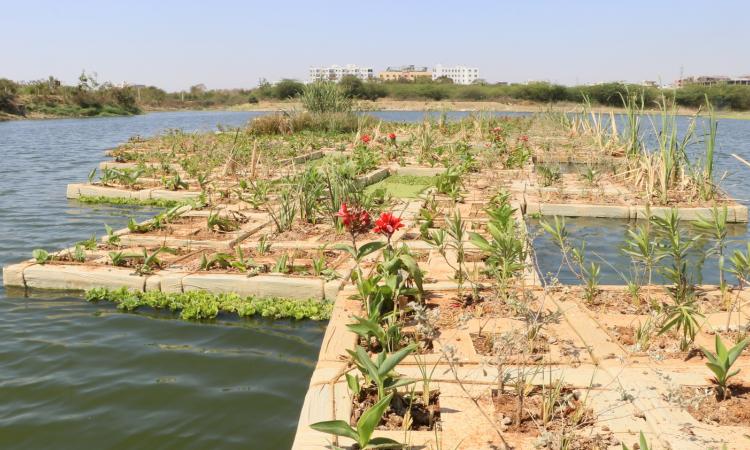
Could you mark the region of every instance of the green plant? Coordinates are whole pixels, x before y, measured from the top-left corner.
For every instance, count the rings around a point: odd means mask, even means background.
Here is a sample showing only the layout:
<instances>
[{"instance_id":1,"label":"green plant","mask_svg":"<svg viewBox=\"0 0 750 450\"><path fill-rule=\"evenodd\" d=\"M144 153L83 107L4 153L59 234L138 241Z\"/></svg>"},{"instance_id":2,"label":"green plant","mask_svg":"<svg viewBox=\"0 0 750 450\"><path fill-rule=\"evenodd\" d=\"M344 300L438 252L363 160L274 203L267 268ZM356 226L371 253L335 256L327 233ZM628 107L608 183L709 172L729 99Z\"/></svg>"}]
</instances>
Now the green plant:
<instances>
[{"instance_id":1,"label":"green plant","mask_svg":"<svg viewBox=\"0 0 750 450\"><path fill-rule=\"evenodd\" d=\"M555 183L561 179L561 172L559 167L554 167L541 165L536 167L537 174L540 179L540 183L543 187L547 187L551 186Z\"/></svg>"},{"instance_id":2,"label":"green plant","mask_svg":"<svg viewBox=\"0 0 750 450\"><path fill-rule=\"evenodd\" d=\"M73 261L81 263L85 262L86 258L85 248L84 247L80 245L76 245L72 256Z\"/></svg>"},{"instance_id":3,"label":"green plant","mask_svg":"<svg viewBox=\"0 0 750 450\"><path fill-rule=\"evenodd\" d=\"M236 249L235 255L235 259L230 263L232 267L244 273L252 269L257 267L257 265L251 257L245 258L242 248L238 245Z\"/></svg>"},{"instance_id":4,"label":"green plant","mask_svg":"<svg viewBox=\"0 0 750 450\"><path fill-rule=\"evenodd\" d=\"M682 300L678 303L666 306L664 313L663 324L658 334L662 334L673 329L678 332L682 329L682 336L680 345L681 351L686 351L694 340L697 333L701 327L697 319L705 316L697 309L694 297L690 296Z\"/></svg>"},{"instance_id":5,"label":"green plant","mask_svg":"<svg viewBox=\"0 0 750 450\"><path fill-rule=\"evenodd\" d=\"M149 254L147 249L143 248L142 262L137 267L135 271L136 274L141 276L146 275L153 273L153 269L160 267L161 263L157 256L162 252L171 253L175 253L175 251L166 247L160 247L154 251Z\"/></svg>"},{"instance_id":6,"label":"green plant","mask_svg":"<svg viewBox=\"0 0 750 450\"><path fill-rule=\"evenodd\" d=\"M119 245L120 241L120 239L119 235L116 235L113 229L107 224L105 224L106 240L107 244L115 246Z\"/></svg>"},{"instance_id":7,"label":"green plant","mask_svg":"<svg viewBox=\"0 0 750 450\"><path fill-rule=\"evenodd\" d=\"M297 213L297 204L294 200L292 193L287 189L283 189L279 198L279 209L275 211L272 207L268 207L268 212L276 227L278 233L282 233L291 230Z\"/></svg>"},{"instance_id":8,"label":"green plant","mask_svg":"<svg viewBox=\"0 0 750 450\"><path fill-rule=\"evenodd\" d=\"M639 443L637 448L640 450L649 450L652 448L647 441L642 431L639 434ZM622 446L622 450L630 450L630 449L627 445L623 443Z\"/></svg>"},{"instance_id":9,"label":"green plant","mask_svg":"<svg viewBox=\"0 0 750 450\"><path fill-rule=\"evenodd\" d=\"M599 172L591 166L587 165L585 171L580 174L581 178L586 182L588 186L594 186L597 184L599 176Z\"/></svg>"},{"instance_id":10,"label":"green plant","mask_svg":"<svg viewBox=\"0 0 750 450\"><path fill-rule=\"evenodd\" d=\"M428 238L423 238L427 243L436 248L448 266L454 270L457 284L457 292L459 301L463 303L464 299L463 286L466 281L471 281L468 277L468 273L465 267L466 257L465 259L466 226L460 214L460 210L456 209L451 217L446 218L446 229L434 230L430 232ZM454 255L449 258L448 251L453 250Z\"/></svg>"},{"instance_id":11,"label":"green plant","mask_svg":"<svg viewBox=\"0 0 750 450\"><path fill-rule=\"evenodd\" d=\"M189 187L188 183L183 180L182 179L179 174L176 174L171 177L167 178L168 177L163 177L162 181L165 188L169 190L176 191L182 189L188 189Z\"/></svg>"},{"instance_id":12,"label":"green plant","mask_svg":"<svg viewBox=\"0 0 750 450\"><path fill-rule=\"evenodd\" d=\"M650 341L653 330L653 323L650 315L643 324L639 323L635 330L635 345L637 350L642 351L646 351L650 346Z\"/></svg>"},{"instance_id":13,"label":"green plant","mask_svg":"<svg viewBox=\"0 0 750 450\"><path fill-rule=\"evenodd\" d=\"M316 223L318 219L318 214L321 209L321 200L324 186L322 176L316 168L310 167L296 178L297 190L296 194L298 201L298 210L302 221L309 223Z\"/></svg>"},{"instance_id":14,"label":"green plant","mask_svg":"<svg viewBox=\"0 0 750 450\"><path fill-rule=\"evenodd\" d=\"M366 411L362 415L357 423L356 428L351 427L346 421L340 420L327 421L314 423L310 425L311 428L318 431L352 439L357 443L358 447L362 450L380 448L402 448L405 446L392 439L383 437L377 438L372 438L373 432L379 423L385 411L390 404L393 393L382 398Z\"/></svg>"},{"instance_id":15,"label":"green plant","mask_svg":"<svg viewBox=\"0 0 750 450\"><path fill-rule=\"evenodd\" d=\"M263 234L259 239L257 246L257 251L259 256L265 256L269 251L270 253L271 245L272 245L268 238L268 234Z\"/></svg>"},{"instance_id":16,"label":"green plant","mask_svg":"<svg viewBox=\"0 0 750 450\"><path fill-rule=\"evenodd\" d=\"M301 98L302 103L305 109L312 113L339 113L351 111L352 105L352 100L346 96L342 89L336 83L323 81L317 81L304 86L302 91Z\"/></svg>"},{"instance_id":17,"label":"green plant","mask_svg":"<svg viewBox=\"0 0 750 450\"><path fill-rule=\"evenodd\" d=\"M125 288L115 289L96 288L86 291L86 300L91 302L104 301L115 303L119 309L131 311L141 307L147 307L180 311L180 317L187 320L204 319L213 319L220 311L236 314L242 318L256 315L276 319L294 319L329 320L333 305L330 301L309 299L305 300L294 299L242 297L232 293L214 294L204 291L193 291L181 293L166 293L158 291L130 291Z\"/></svg>"},{"instance_id":18,"label":"green plant","mask_svg":"<svg viewBox=\"0 0 750 450\"><path fill-rule=\"evenodd\" d=\"M454 167L449 167L446 171L440 174L435 177L435 186L439 193L447 195L455 202L461 198L460 192L463 186L462 177L463 174L461 170Z\"/></svg>"},{"instance_id":19,"label":"green plant","mask_svg":"<svg viewBox=\"0 0 750 450\"><path fill-rule=\"evenodd\" d=\"M208 231L231 232L237 230L240 226L239 221L226 217L222 217L219 212L211 212L207 218L207 227Z\"/></svg>"},{"instance_id":20,"label":"green plant","mask_svg":"<svg viewBox=\"0 0 750 450\"><path fill-rule=\"evenodd\" d=\"M141 206L153 206L161 208L169 208L183 204L179 201L156 198L141 199L137 198L94 196L81 195L75 200L81 203L92 204L126 205Z\"/></svg>"},{"instance_id":21,"label":"green plant","mask_svg":"<svg viewBox=\"0 0 750 450\"><path fill-rule=\"evenodd\" d=\"M52 260L53 258L46 250L42 249L36 249L32 251L32 256L38 264L43 265L48 262Z\"/></svg>"},{"instance_id":22,"label":"green plant","mask_svg":"<svg viewBox=\"0 0 750 450\"><path fill-rule=\"evenodd\" d=\"M277 260L274 266L271 271L275 273L286 273L290 271L292 267L288 263L289 256L287 253L283 253Z\"/></svg>"},{"instance_id":23,"label":"green plant","mask_svg":"<svg viewBox=\"0 0 750 450\"><path fill-rule=\"evenodd\" d=\"M415 380L403 378L393 371L398 364L410 354L416 350L416 344L413 343L395 352L389 354L384 350L378 353L374 362L362 346L357 346L355 350L347 350L356 365L367 381L374 383L377 388L379 400L386 397L386 391L391 391L403 386L414 383Z\"/></svg>"},{"instance_id":24,"label":"green plant","mask_svg":"<svg viewBox=\"0 0 750 450\"><path fill-rule=\"evenodd\" d=\"M582 273L586 284L584 290L584 297L588 303L593 303L599 291L600 269L599 265L595 264L594 262L591 262L587 268L582 268Z\"/></svg>"},{"instance_id":25,"label":"green plant","mask_svg":"<svg viewBox=\"0 0 750 450\"><path fill-rule=\"evenodd\" d=\"M714 241L714 245L706 252L706 255L716 255L718 258L718 263L720 282L722 289L726 284L724 275L725 269L725 251L727 244L727 219L728 211L726 205L720 209L715 206L712 209L710 218L699 217L693 224L694 228L704 235L709 237Z\"/></svg>"},{"instance_id":26,"label":"green plant","mask_svg":"<svg viewBox=\"0 0 750 450\"><path fill-rule=\"evenodd\" d=\"M115 252L113 251L114 252L109 252L109 255L112 265L117 267L118 266L122 266L124 265L126 261L126 257L123 253L122 251Z\"/></svg>"},{"instance_id":27,"label":"green plant","mask_svg":"<svg viewBox=\"0 0 750 450\"><path fill-rule=\"evenodd\" d=\"M200 266L200 270L207 271L215 267L222 269L226 269L232 266L231 255L224 253L215 253L208 257L204 254L201 257Z\"/></svg>"},{"instance_id":28,"label":"green plant","mask_svg":"<svg viewBox=\"0 0 750 450\"><path fill-rule=\"evenodd\" d=\"M489 240L474 231L469 233L470 242L478 248L485 254L488 271L499 281L501 292L505 295L507 291L507 286L510 279L524 269L526 254L525 242L519 235L519 231L513 217L515 211L506 201L499 205L487 210L488 217L487 230L491 236Z\"/></svg>"},{"instance_id":29,"label":"green plant","mask_svg":"<svg viewBox=\"0 0 750 450\"><path fill-rule=\"evenodd\" d=\"M97 245L97 240L96 235L92 235L89 239L82 241L79 242L75 245L83 247L86 250L92 250L96 249Z\"/></svg>"},{"instance_id":30,"label":"green plant","mask_svg":"<svg viewBox=\"0 0 750 450\"><path fill-rule=\"evenodd\" d=\"M721 340L718 331L715 336L715 354L702 347L700 348L708 360L706 365L715 375L714 381L718 386L719 393L724 401L731 393L728 387L728 380L738 374L741 369L731 370L731 368L741 353L747 346L750 340L746 338L735 344L729 351Z\"/></svg>"},{"instance_id":31,"label":"green plant","mask_svg":"<svg viewBox=\"0 0 750 450\"><path fill-rule=\"evenodd\" d=\"M636 265L642 266L648 286L652 283L653 271L656 264L665 256L657 251L657 243L652 238L650 226L640 225L634 231L628 228L628 238L626 238L625 245L622 250L625 254L629 255Z\"/></svg>"}]
</instances>

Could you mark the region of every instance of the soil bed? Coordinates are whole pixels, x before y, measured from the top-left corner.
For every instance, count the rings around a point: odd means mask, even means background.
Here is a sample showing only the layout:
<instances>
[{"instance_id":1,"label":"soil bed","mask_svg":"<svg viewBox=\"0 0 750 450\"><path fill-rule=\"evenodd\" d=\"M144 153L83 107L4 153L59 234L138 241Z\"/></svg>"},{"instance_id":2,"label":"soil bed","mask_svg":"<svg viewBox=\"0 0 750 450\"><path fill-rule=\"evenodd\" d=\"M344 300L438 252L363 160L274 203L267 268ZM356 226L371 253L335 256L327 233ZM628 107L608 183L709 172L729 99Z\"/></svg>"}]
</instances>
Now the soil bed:
<instances>
[{"instance_id":1,"label":"soil bed","mask_svg":"<svg viewBox=\"0 0 750 450\"><path fill-rule=\"evenodd\" d=\"M390 405L383 415L376 429L400 431L404 429L404 419L409 411L411 423L407 429L417 431L430 431L440 427L440 404L439 400L440 392L436 390L430 392L428 405L424 404L421 391L408 394L399 393L394 396ZM378 401L377 387L371 386L362 388L358 396L353 397L351 424L355 425L363 413Z\"/></svg>"},{"instance_id":2,"label":"soil bed","mask_svg":"<svg viewBox=\"0 0 750 450\"><path fill-rule=\"evenodd\" d=\"M730 385L731 396L727 400L722 400L717 396L714 388L708 386L703 388L683 386L680 393L684 399L688 399L686 409L696 420L713 425L732 426L741 426L746 427L750 426L750 386L743 384Z\"/></svg>"}]
</instances>

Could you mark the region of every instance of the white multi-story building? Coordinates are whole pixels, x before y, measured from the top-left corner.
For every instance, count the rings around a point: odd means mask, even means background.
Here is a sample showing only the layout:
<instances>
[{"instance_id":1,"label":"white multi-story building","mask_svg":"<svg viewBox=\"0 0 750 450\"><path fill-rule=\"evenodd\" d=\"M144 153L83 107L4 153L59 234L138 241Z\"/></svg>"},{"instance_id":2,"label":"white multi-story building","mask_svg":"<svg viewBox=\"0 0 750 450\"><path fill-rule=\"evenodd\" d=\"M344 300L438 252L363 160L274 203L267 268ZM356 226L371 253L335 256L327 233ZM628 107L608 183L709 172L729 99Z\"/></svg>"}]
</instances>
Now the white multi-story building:
<instances>
[{"instance_id":1,"label":"white multi-story building","mask_svg":"<svg viewBox=\"0 0 750 450\"><path fill-rule=\"evenodd\" d=\"M468 85L479 79L479 72L478 68L462 66L445 67L439 64L434 67L432 74L432 79L435 80L441 77L446 77L452 80L456 84Z\"/></svg>"},{"instance_id":2,"label":"white multi-story building","mask_svg":"<svg viewBox=\"0 0 750 450\"><path fill-rule=\"evenodd\" d=\"M333 81L338 82L345 76L351 75L364 80L372 79L374 76L373 68L369 67L361 67L350 64L343 67L336 65L328 67L310 67L309 72L309 82L320 81Z\"/></svg>"}]
</instances>

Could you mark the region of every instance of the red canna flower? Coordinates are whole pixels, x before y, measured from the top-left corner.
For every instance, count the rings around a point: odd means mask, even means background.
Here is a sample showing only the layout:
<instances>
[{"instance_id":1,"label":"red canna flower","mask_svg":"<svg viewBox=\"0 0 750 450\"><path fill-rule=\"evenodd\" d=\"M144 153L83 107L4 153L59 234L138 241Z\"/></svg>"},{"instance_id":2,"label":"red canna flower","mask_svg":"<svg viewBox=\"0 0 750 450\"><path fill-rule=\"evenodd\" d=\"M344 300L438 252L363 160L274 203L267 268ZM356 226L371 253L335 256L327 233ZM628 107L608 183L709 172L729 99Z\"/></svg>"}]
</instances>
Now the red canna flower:
<instances>
[{"instance_id":1,"label":"red canna flower","mask_svg":"<svg viewBox=\"0 0 750 450\"><path fill-rule=\"evenodd\" d=\"M342 203L340 209L337 213L336 216L340 218L344 226L350 233L357 234L365 232L370 228L371 222L371 218L369 214L366 210L355 207L350 209L346 203Z\"/></svg>"},{"instance_id":2,"label":"red canna flower","mask_svg":"<svg viewBox=\"0 0 750 450\"><path fill-rule=\"evenodd\" d=\"M372 232L383 234L389 238L398 230L404 227L404 225L401 221L401 219L395 216L391 213L382 213L380 217L376 220L375 225Z\"/></svg>"},{"instance_id":3,"label":"red canna flower","mask_svg":"<svg viewBox=\"0 0 750 450\"><path fill-rule=\"evenodd\" d=\"M346 203L342 203L339 210L336 214L337 217L341 218L342 222L348 229L351 225L353 217L349 211Z\"/></svg>"},{"instance_id":4,"label":"red canna flower","mask_svg":"<svg viewBox=\"0 0 750 450\"><path fill-rule=\"evenodd\" d=\"M360 139L364 144L368 144L371 140L371 136L368 134L363 134Z\"/></svg>"},{"instance_id":5,"label":"red canna flower","mask_svg":"<svg viewBox=\"0 0 750 450\"><path fill-rule=\"evenodd\" d=\"M388 137L391 141L395 141L396 137L396 134L392 132L390 133L389 133Z\"/></svg>"}]
</instances>

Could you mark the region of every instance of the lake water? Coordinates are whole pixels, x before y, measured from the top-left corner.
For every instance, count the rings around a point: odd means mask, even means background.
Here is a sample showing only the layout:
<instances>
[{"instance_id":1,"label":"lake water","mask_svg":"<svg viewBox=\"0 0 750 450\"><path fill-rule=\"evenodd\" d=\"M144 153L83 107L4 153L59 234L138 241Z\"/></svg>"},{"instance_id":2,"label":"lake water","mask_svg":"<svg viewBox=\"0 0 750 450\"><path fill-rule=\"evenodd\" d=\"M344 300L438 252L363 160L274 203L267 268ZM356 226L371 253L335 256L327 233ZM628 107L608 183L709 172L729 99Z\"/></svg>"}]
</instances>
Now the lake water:
<instances>
[{"instance_id":1,"label":"lake water","mask_svg":"<svg viewBox=\"0 0 750 450\"><path fill-rule=\"evenodd\" d=\"M89 304L68 294L51 294L30 299L19 293L0 289L0 448L15 449L282 449L290 446L303 400L325 327L324 323L221 319L211 323L192 323L174 319L171 315L151 312L122 313L106 305ZM133 117L0 122L0 266L28 258L34 248L58 249L103 232L104 222L116 228L125 225L129 216L148 217L153 209L83 205L65 199L65 184L85 180L90 169L104 159L103 152L135 135L149 136L173 127L187 130L214 130L218 124L238 127L262 112L168 112ZM732 173L723 186L746 205L750 196L746 169L727 154L735 151L750 160L750 121L721 121L718 169ZM596 252L615 254L627 225L621 222L570 220L573 239L597 241ZM550 243L540 236L537 243L543 272L557 270ZM421 121L425 112L372 112L383 120ZM739 225L731 233L739 242L747 239L747 226ZM604 282L620 282L616 273L603 266ZM459 118L469 113L448 113L449 118Z\"/></svg>"},{"instance_id":2,"label":"lake water","mask_svg":"<svg viewBox=\"0 0 750 450\"><path fill-rule=\"evenodd\" d=\"M316 360L325 325L320 323L230 319L198 324L172 319L169 314L145 313L125 314L105 305L88 304L80 298L51 294L43 298L26 299L19 293L0 291L0 449L281 449L290 447L303 398ZM33 248L59 249L103 231L103 223L122 228L130 215L147 217L150 210L82 205L65 199L65 184L86 179L88 171L104 159L103 152L137 134L148 136L168 128L212 130L218 123L238 126L259 113L171 112L131 117L0 122L0 266L28 258Z\"/></svg>"}]
</instances>

